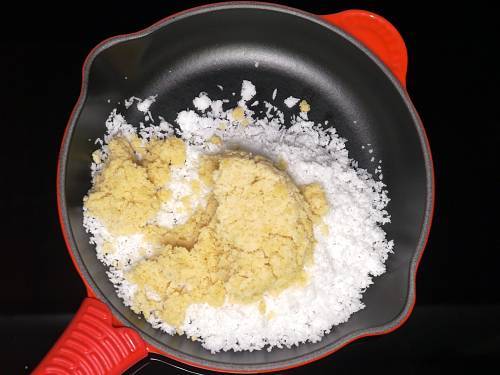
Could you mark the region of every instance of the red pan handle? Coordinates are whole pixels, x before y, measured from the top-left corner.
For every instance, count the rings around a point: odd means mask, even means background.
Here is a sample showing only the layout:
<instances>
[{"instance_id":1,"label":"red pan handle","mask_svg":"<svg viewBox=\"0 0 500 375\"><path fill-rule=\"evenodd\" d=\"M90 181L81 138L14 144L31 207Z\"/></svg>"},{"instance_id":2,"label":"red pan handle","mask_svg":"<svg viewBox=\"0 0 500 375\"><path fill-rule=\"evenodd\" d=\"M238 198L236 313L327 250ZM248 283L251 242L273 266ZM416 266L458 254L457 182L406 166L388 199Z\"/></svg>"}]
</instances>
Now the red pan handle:
<instances>
[{"instance_id":1,"label":"red pan handle","mask_svg":"<svg viewBox=\"0 0 500 375\"><path fill-rule=\"evenodd\" d=\"M405 44L400 34L397 30L389 21L378 15L367 11L359 10L346 10L338 13L320 16L325 20L349 34L361 42L385 64L404 87L406 86L406 77L408 58Z\"/></svg>"},{"instance_id":2,"label":"red pan handle","mask_svg":"<svg viewBox=\"0 0 500 375\"><path fill-rule=\"evenodd\" d=\"M105 304L94 298L87 297L62 335L32 374L39 375L69 375L76 374L83 375L106 374L121 374L126 370L148 355L145 343L133 329L122 327L114 327L111 311Z\"/></svg>"}]
</instances>

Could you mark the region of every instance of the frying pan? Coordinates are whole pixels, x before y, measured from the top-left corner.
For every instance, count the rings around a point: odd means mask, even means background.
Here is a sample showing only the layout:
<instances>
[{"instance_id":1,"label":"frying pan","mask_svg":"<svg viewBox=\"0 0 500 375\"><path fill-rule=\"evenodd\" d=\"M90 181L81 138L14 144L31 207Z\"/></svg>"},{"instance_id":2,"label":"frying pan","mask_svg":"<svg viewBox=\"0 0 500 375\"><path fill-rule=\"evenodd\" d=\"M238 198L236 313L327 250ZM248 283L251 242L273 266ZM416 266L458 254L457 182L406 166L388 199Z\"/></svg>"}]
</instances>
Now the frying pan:
<instances>
[{"instance_id":1,"label":"frying pan","mask_svg":"<svg viewBox=\"0 0 500 375\"><path fill-rule=\"evenodd\" d=\"M275 371L302 365L330 354L349 343L362 337L387 333L397 328L408 318L415 303L415 280L417 268L430 230L434 198L434 181L430 151L423 126L405 90L407 55L403 40L394 27L380 16L364 11L354 10L323 16L314 15L292 8L266 3L235 2L203 6L170 16L141 31L105 40L92 50L83 65L81 93L69 120L60 151L57 182L58 207L62 229L70 255L87 288L88 296L63 334L35 371L40 374L70 374L120 373L153 352L174 361L209 370L243 373ZM221 95L215 85L222 84L225 92L239 91L242 79L251 80L259 90L256 99L268 99L275 87L281 93L307 98L314 107L309 117L318 123L328 119L348 142L349 153L364 168L374 170L369 158L383 159L383 172L391 200L388 206L393 221L384 227L389 238L395 241L394 253L389 256L386 273L378 277L362 298L367 307L353 315L349 321L336 327L318 343L305 343L291 349L275 349L268 351L211 353L183 336L171 336L155 329L124 305L115 292L82 224L82 199L90 187L89 167L95 139L105 134L104 121L115 103L133 95L141 97L158 94L156 108L161 108L166 119L172 121L177 112L190 106L190 100L203 90L214 96ZM360 146L371 144L374 153L370 154Z\"/></svg>"}]
</instances>

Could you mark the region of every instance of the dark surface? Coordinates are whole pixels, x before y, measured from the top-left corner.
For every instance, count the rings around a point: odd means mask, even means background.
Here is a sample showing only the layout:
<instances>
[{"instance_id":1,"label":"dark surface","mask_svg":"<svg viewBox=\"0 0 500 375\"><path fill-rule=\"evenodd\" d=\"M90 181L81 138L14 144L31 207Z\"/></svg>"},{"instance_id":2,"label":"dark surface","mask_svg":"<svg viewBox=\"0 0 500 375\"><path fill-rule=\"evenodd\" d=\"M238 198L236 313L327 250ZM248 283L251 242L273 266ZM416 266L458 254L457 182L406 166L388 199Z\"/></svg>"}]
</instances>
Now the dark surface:
<instances>
[{"instance_id":1,"label":"dark surface","mask_svg":"<svg viewBox=\"0 0 500 375\"><path fill-rule=\"evenodd\" d=\"M414 297L413 280L417 260L426 237L430 207L430 169L426 171L428 155L424 155L417 116L403 94L384 71L357 46L335 31L316 22L315 17L274 8L232 7L205 11L174 21L140 38L109 42L93 55L86 68L86 100L77 108L64 145L60 172L62 212L77 263L99 299L111 306L116 317L139 332L149 343L175 357L212 368L260 371L292 366L322 356L359 336L393 329L405 319ZM350 155L359 161L360 167L373 171L377 164L369 161L372 156L383 161L384 180L390 193L391 201L388 207L392 222L385 227L388 237L395 241L394 252L386 262L387 270L362 297L366 307L317 343L307 343L294 348L253 351L212 353L183 336L172 336L153 328L120 300L106 273L107 269L98 259L82 223L82 198L90 187L89 167L95 144L88 141L101 137L106 131L104 121L117 102L133 95L141 97L158 94L153 110L159 111L168 122L174 123L178 111L192 106L192 100L200 91L207 91L210 98L223 99L240 90L242 79L251 80L257 87L257 94L254 98L262 103L270 98L274 89L279 90L275 102L280 103L291 94L308 99L314 105L309 117L312 121L334 123L339 135L349 140ZM130 118L138 113L135 109L122 106L118 110ZM369 143L375 152L370 153L360 147ZM225 108L233 108L238 100L234 98ZM251 109L266 112L263 104ZM217 87L217 83L225 86L222 94ZM255 60L260 62L259 68L254 67ZM284 111L287 119L292 111ZM183 34L188 40L180 39Z\"/></svg>"},{"instance_id":2,"label":"dark surface","mask_svg":"<svg viewBox=\"0 0 500 375\"><path fill-rule=\"evenodd\" d=\"M500 356L498 325L500 298L496 284L497 264L494 259L499 246L497 233L498 179L496 168L498 161L498 95L494 93L500 82L494 47L500 32L487 5L476 2L463 5L454 4L445 10L430 8L428 4L392 5L387 2L338 1L319 5L304 3L294 5L315 13L328 13L351 8L364 8L385 16L400 30L409 50L408 90L428 132L435 162L437 182L437 204L433 230L418 273L417 309L406 325L390 335L353 344L334 355L295 373L335 371L339 374L377 369L386 373L415 373L426 370L436 374L452 369L459 373L495 364L494 358ZM140 29L165 16L196 3L187 1L177 5L123 6L103 10L85 6L75 11L73 4L7 12L2 27L6 27L1 53L3 120L4 134L8 137L2 147L3 161L7 168L1 202L3 219L2 320L2 373L22 373L26 365L31 369L48 349L64 325L56 315L74 313L84 295L84 289L73 268L63 242L57 219L55 197L55 177L57 154L65 124L79 92L83 59L93 46L107 37ZM162 373L179 373L161 366ZM16 22L11 28L5 23L9 18ZM19 137L19 142L12 141L11 133Z\"/></svg>"},{"instance_id":3,"label":"dark surface","mask_svg":"<svg viewBox=\"0 0 500 375\"><path fill-rule=\"evenodd\" d=\"M498 359L499 336L500 324L498 318L500 311L499 307L483 305L471 307L455 306L418 306L407 324L389 335L359 340L328 358L301 368L283 372L287 374L319 374L328 372L334 374L356 374L366 370L373 374L398 374L402 373L406 375L441 374L446 370L453 374L468 373L484 369L488 365L494 365ZM11 373L19 373L33 369L43 352L54 342L70 320L71 315L63 314L54 315L24 315L9 319L0 317L0 330L7 338L10 352L14 355L7 363ZM156 360L138 365L128 371L127 375L138 374L177 374L181 371ZM485 324L491 328L486 332L482 331ZM194 373L200 371L193 368Z\"/></svg>"}]
</instances>

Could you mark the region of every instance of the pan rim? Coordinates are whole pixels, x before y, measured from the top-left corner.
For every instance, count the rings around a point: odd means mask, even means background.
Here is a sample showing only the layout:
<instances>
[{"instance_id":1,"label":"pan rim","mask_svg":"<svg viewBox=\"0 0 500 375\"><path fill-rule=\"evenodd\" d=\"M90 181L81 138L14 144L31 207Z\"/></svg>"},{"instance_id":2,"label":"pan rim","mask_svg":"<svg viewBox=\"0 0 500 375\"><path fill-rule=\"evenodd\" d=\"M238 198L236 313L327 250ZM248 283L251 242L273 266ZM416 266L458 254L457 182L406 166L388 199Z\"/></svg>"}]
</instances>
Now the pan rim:
<instances>
[{"instance_id":1,"label":"pan rim","mask_svg":"<svg viewBox=\"0 0 500 375\"><path fill-rule=\"evenodd\" d=\"M171 15L142 30L129 34L114 36L103 41L91 50L83 64L81 89L80 94L67 123L60 150L57 173L57 202L62 231L71 257L87 288L92 292L111 309L113 315L125 326L135 329L148 345L152 345L160 350L162 355L193 366L211 370L247 373L276 371L304 365L329 355L354 341L363 337L387 334L399 328L410 316L416 301L416 273L427 242L432 222L435 200L435 182L431 151L423 124L406 91L400 82L380 60L358 40L314 14L298 9L277 4L245 1L246 2L228 2L201 6ZM405 307L395 319L383 325L352 332L334 343L304 355L285 360L255 364L241 364L235 365L208 360L191 355L187 355L169 347L140 329L130 321L110 303L93 280L84 263L80 258L70 224L66 206L65 187L66 158L75 126L86 100L90 69L95 59L102 51L117 44L144 37L172 23L185 18L205 13L236 8L259 9L290 14L318 24L340 35L361 50L382 70L398 91L408 109L418 134L425 165L426 179L426 202L424 219L421 226L418 244L410 263L409 286Z\"/></svg>"}]
</instances>

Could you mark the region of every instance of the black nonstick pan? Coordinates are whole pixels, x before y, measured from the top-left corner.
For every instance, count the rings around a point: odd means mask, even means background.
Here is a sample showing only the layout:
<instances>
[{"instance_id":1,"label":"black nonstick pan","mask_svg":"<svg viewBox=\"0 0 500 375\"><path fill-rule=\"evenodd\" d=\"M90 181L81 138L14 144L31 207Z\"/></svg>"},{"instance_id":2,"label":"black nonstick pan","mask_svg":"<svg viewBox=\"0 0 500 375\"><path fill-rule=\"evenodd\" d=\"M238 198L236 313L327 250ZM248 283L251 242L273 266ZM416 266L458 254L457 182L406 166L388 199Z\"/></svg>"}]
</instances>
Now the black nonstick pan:
<instances>
[{"instance_id":1,"label":"black nonstick pan","mask_svg":"<svg viewBox=\"0 0 500 375\"><path fill-rule=\"evenodd\" d=\"M408 318L415 303L415 276L431 225L434 196L434 182L430 150L421 121L405 90L406 48L396 29L381 17L364 11L348 11L326 16L319 16L283 6L261 3L235 2L198 7L166 18L142 31L108 39L91 51L84 64L81 93L68 123L60 152L57 187L60 218L68 249L88 291L88 297L65 332L34 373L77 374L120 373L151 353L159 354L170 360L209 370L246 373L273 371L299 366L326 356L358 338L387 333L397 328ZM384 227L389 239L394 239L395 247L387 262L387 270L364 294L365 309L354 314L349 321L336 327L318 343L307 343L291 349L275 349L269 351L211 353L183 336L171 336L156 330L125 306L117 296L82 226L82 199L90 187L89 165L95 145L90 141L105 134L105 120L115 103L133 95L141 97L158 94L156 106L162 108L165 119L173 121L177 112L190 106L192 98L202 91L217 96L216 85L222 84L226 90L239 92L242 79L253 81L263 99L270 97L273 90L308 98L314 107L309 117L316 122L329 121L348 142L349 153L363 168L374 169L369 160L373 156L383 160L383 173L391 199L388 209L393 221ZM374 151L370 155L360 147L369 143Z\"/></svg>"}]
</instances>

